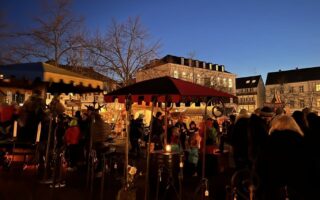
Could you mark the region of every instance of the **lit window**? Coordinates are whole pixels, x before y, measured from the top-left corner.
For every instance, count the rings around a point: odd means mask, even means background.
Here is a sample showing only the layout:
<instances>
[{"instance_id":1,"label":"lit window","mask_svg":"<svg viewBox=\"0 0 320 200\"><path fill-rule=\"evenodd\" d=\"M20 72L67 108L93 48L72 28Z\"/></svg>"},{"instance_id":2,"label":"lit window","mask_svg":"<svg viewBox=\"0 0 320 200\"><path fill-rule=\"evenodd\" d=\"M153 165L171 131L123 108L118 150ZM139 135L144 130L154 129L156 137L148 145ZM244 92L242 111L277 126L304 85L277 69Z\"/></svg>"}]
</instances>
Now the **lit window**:
<instances>
[{"instance_id":1,"label":"lit window","mask_svg":"<svg viewBox=\"0 0 320 200\"><path fill-rule=\"evenodd\" d=\"M280 94L284 94L284 91L282 87L280 90Z\"/></svg>"},{"instance_id":2,"label":"lit window","mask_svg":"<svg viewBox=\"0 0 320 200\"><path fill-rule=\"evenodd\" d=\"M290 87L289 89L289 93L293 93L294 91L294 87Z\"/></svg>"},{"instance_id":3,"label":"lit window","mask_svg":"<svg viewBox=\"0 0 320 200\"><path fill-rule=\"evenodd\" d=\"M201 75L199 74L197 74L197 79L196 81L199 85L201 82Z\"/></svg>"},{"instance_id":4,"label":"lit window","mask_svg":"<svg viewBox=\"0 0 320 200\"><path fill-rule=\"evenodd\" d=\"M316 102L318 108L319 106L320 108L320 99L317 99L317 104Z\"/></svg>"},{"instance_id":5,"label":"lit window","mask_svg":"<svg viewBox=\"0 0 320 200\"><path fill-rule=\"evenodd\" d=\"M218 77L217 80L217 84L220 85L220 77Z\"/></svg>"},{"instance_id":6,"label":"lit window","mask_svg":"<svg viewBox=\"0 0 320 200\"><path fill-rule=\"evenodd\" d=\"M294 108L295 104L294 100L290 100L289 103L290 107L293 108Z\"/></svg>"},{"instance_id":7,"label":"lit window","mask_svg":"<svg viewBox=\"0 0 320 200\"><path fill-rule=\"evenodd\" d=\"M186 72L182 72L182 79L186 79L187 77Z\"/></svg>"},{"instance_id":8,"label":"lit window","mask_svg":"<svg viewBox=\"0 0 320 200\"><path fill-rule=\"evenodd\" d=\"M210 77L210 85L213 86L214 86L214 77Z\"/></svg>"},{"instance_id":9,"label":"lit window","mask_svg":"<svg viewBox=\"0 0 320 200\"><path fill-rule=\"evenodd\" d=\"M228 83L228 87L231 88L233 87L232 79L230 78L229 77Z\"/></svg>"},{"instance_id":10,"label":"lit window","mask_svg":"<svg viewBox=\"0 0 320 200\"><path fill-rule=\"evenodd\" d=\"M320 91L320 84L316 84L316 91Z\"/></svg>"},{"instance_id":11,"label":"lit window","mask_svg":"<svg viewBox=\"0 0 320 200\"><path fill-rule=\"evenodd\" d=\"M299 100L299 102L300 108L304 108L305 107L305 103L304 100Z\"/></svg>"},{"instance_id":12,"label":"lit window","mask_svg":"<svg viewBox=\"0 0 320 200\"><path fill-rule=\"evenodd\" d=\"M300 93L304 92L304 86L299 86L299 92L302 92Z\"/></svg>"},{"instance_id":13,"label":"lit window","mask_svg":"<svg viewBox=\"0 0 320 200\"><path fill-rule=\"evenodd\" d=\"M256 81L257 80L252 80L252 83L255 83Z\"/></svg>"},{"instance_id":14,"label":"lit window","mask_svg":"<svg viewBox=\"0 0 320 200\"><path fill-rule=\"evenodd\" d=\"M190 73L189 76L190 79L193 80L193 73Z\"/></svg>"},{"instance_id":15,"label":"lit window","mask_svg":"<svg viewBox=\"0 0 320 200\"><path fill-rule=\"evenodd\" d=\"M249 84L250 82L250 80L248 80L247 79L246 84Z\"/></svg>"},{"instance_id":16,"label":"lit window","mask_svg":"<svg viewBox=\"0 0 320 200\"><path fill-rule=\"evenodd\" d=\"M176 78L179 78L179 74L177 70L175 70L173 75L175 79Z\"/></svg>"},{"instance_id":17,"label":"lit window","mask_svg":"<svg viewBox=\"0 0 320 200\"><path fill-rule=\"evenodd\" d=\"M223 78L223 86L226 87L227 85L226 78Z\"/></svg>"}]
</instances>

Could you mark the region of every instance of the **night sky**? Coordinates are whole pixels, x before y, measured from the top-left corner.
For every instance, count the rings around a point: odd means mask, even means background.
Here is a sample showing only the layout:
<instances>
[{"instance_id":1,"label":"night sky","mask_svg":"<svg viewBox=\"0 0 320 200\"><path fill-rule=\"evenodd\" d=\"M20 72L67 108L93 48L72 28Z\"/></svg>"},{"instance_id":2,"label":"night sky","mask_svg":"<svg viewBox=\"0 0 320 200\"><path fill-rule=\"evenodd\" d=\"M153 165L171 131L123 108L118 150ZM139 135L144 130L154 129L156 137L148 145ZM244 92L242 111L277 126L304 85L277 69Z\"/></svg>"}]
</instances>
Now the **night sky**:
<instances>
[{"instance_id":1,"label":"night sky","mask_svg":"<svg viewBox=\"0 0 320 200\"><path fill-rule=\"evenodd\" d=\"M238 75L238 77L261 74L265 78L268 71L274 71L307 67L320 66L320 1L315 0L195 0L74 0L73 7L75 14L84 17L87 29L94 31L98 29L102 32L106 30L112 18L120 22L125 20L130 16L140 16L143 25L148 29L154 40L161 40L162 46L159 57L169 54L187 57L190 52L195 53L195 58L201 60L225 65L227 70ZM32 17L41 15L39 0L1 0L1 8L6 14L7 20L14 29L23 30L31 26Z\"/></svg>"}]
</instances>

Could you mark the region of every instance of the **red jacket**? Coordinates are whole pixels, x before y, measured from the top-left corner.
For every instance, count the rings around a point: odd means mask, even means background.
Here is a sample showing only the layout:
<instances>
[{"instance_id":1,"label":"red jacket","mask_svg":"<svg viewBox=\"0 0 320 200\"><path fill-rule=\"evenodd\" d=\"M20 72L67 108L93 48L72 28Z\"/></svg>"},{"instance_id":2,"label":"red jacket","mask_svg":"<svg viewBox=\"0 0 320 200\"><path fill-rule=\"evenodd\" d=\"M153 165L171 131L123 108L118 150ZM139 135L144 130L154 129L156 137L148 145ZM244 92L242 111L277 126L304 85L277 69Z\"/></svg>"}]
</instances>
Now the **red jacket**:
<instances>
[{"instance_id":1,"label":"red jacket","mask_svg":"<svg viewBox=\"0 0 320 200\"><path fill-rule=\"evenodd\" d=\"M78 144L81 137L81 135L80 128L77 126L72 126L70 127L66 130L64 138L65 138L65 141L67 145L71 145Z\"/></svg>"}]
</instances>

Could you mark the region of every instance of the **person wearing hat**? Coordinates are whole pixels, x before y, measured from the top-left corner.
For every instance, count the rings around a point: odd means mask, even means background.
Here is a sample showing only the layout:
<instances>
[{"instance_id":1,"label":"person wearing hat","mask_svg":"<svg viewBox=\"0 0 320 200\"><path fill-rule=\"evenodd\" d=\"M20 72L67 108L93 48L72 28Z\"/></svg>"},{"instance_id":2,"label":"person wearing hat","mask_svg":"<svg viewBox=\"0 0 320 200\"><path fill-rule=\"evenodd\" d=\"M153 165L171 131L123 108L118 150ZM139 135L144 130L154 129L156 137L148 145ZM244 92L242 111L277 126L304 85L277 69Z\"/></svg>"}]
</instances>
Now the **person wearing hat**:
<instances>
[{"instance_id":1,"label":"person wearing hat","mask_svg":"<svg viewBox=\"0 0 320 200\"><path fill-rule=\"evenodd\" d=\"M274 111L272 110L273 109L267 106L264 106L260 111L260 112L259 116L263 119L264 119L267 124L269 125L272 119L275 115Z\"/></svg>"}]
</instances>

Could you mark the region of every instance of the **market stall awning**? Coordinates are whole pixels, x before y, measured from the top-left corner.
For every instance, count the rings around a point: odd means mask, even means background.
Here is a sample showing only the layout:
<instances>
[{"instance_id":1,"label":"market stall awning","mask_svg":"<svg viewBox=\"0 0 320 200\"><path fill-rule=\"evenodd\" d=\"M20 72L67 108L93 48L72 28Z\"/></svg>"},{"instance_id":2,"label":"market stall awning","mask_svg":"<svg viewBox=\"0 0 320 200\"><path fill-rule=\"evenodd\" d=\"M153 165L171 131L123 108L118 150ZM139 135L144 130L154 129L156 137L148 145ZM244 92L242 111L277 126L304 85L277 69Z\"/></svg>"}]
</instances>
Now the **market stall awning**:
<instances>
[{"instance_id":1,"label":"market stall awning","mask_svg":"<svg viewBox=\"0 0 320 200\"><path fill-rule=\"evenodd\" d=\"M98 80L92 79L88 77L63 69L46 63L39 62L35 63L30 63L16 64L0 66L0 73L3 74L5 79L12 79L16 82L21 80L25 80L33 82L35 81L48 83L48 91L62 92L66 91L71 92L75 92L81 91L82 94L84 90L85 91L102 91L103 87L103 82Z\"/></svg>"},{"instance_id":2,"label":"market stall awning","mask_svg":"<svg viewBox=\"0 0 320 200\"><path fill-rule=\"evenodd\" d=\"M128 95L131 95L132 100L135 102L143 101L147 102L151 102L152 98L156 98L158 102L171 102L175 103L184 102L184 103L191 102L204 101L207 99L212 98L218 101L228 102L233 101L234 103L237 99L236 96L211 88L205 87L197 84L166 76L162 77L139 82L129 86L121 88L105 95L105 102L113 102L117 98L120 103L124 102Z\"/></svg>"}]
</instances>

